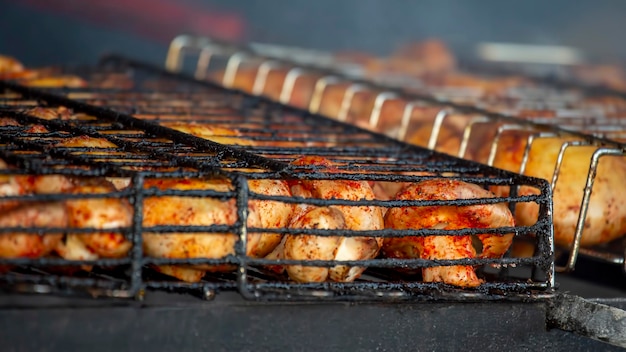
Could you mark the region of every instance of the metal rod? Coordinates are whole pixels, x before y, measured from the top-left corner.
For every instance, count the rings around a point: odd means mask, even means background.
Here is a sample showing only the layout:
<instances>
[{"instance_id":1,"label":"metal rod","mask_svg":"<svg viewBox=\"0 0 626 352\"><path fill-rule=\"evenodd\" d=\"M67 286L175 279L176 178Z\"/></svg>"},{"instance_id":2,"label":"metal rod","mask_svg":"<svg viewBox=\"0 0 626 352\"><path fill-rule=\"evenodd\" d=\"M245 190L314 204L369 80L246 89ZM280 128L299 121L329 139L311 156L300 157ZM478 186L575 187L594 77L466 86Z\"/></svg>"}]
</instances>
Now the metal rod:
<instances>
[{"instance_id":1,"label":"metal rod","mask_svg":"<svg viewBox=\"0 0 626 352\"><path fill-rule=\"evenodd\" d=\"M319 112L323 98L324 93L326 89L329 85L335 84L339 82L339 79L335 76L324 76L316 81L313 95L311 99L309 104L308 109L311 113L316 114Z\"/></svg>"},{"instance_id":2,"label":"metal rod","mask_svg":"<svg viewBox=\"0 0 626 352\"><path fill-rule=\"evenodd\" d=\"M564 155L567 149L571 147L582 146L586 146L591 145L585 141L565 141L561 146L556 160L555 167L551 182L551 186L554 192L559 177L562 164Z\"/></svg>"},{"instance_id":3,"label":"metal rod","mask_svg":"<svg viewBox=\"0 0 626 352\"><path fill-rule=\"evenodd\" d=\"M235 246L235 254L239 260L239 264L237 270L237 285L239 293L245 298L250 299L254 298L254 294L251 293L248 288L247 248L248 238L247 224L248 208L248 194L249 192L247 180L242 176L235 178L234 183L236 187L237 195L236 201L237 209L237 220L235 224L239 230L238 232L239 236Z\"/></svg>"},{"instance_id":4,"label":"metal rod","mask_svg":"<svg viewBox=\"0 0 626 352\"><path fill-rule=\"evenodd\" d=\"M487 161L487 165L492 166L494 165L495 159L502 136L504 132L519 129L523 129L521 130L527 129L532 130L531 127L521 125L513 124L504 124L499 126L493 139L491 144L490 153Z\"/></svg>"},{"instance_id":5,"label":"metal rod","mask_svg":"<svg viewBox=\"0 0 626 352\"><path fill-rule=\"evenodd\" d=\"M438 138L440 134L441 128L445 118L451 113L450 109L444 108L438 112L434 120L433 124L433 128L431 129L431 133L427 148L429 149L436 150Z\"/></svg>"},{"instance_id":6,"label":"metal rod","mask_svg":"<svg viewBox=\"0 0 626 352\"><path fill-rule=\"evenodd\" d=\"M131 281L130 291L132 295L138 295L140 291L143 287L142 272L143 267L142 263L143 255L143 235L142 231L143 225L143 196L144 180L142 174L136 174L131 181L131 185L133 193L131 199L133 208L132 225L132 230L130 234L130 239L132 243L132 247L130 255L132 259L131 266Z\"/></svg>"},{"instance_id":7,"label":"metal rod","mask_svg":"<svg viewBox=\"0 0 626 352\"><path fill-rule=\"evenodd\" d=\"M224 75L222 82L223 85L228 88L233 88L238 70L242 62L246 59L250 57L247 53L239 52L234 54L229 58Z\"/></svg>"},{"instance_id":8,"label":"metal rod","mask_svg":"<svg viewBox=\"0 0 626 352\"><path fill-rule=\"evenodd\" d=\"M294 67L289 70L284 80L281 92L280 91L279 102L284 104L288 104L292 97L297 79L303 75L305 71L302 68Z\"/></svg>"},{"instance_id":9,"label":"metal rod","mask_svg":"<svg viewBox=\"0 0 626 352\"><path fill-rule=\"evenodd\" d=\"M542 138L547 138L552 137L557 135L551 132L536 132L538 133L533 133L528 136L522 159L520 165L519 174L526 174L526 168L529 161L530 155L532 148L533 144L537 139ZM558 172L556 169L554 175ZM554 189L554 185L550 188Z\"/></svg>"},{"instance_id":10,"label":"metal rod","mask_svg":"<svg viewBox=\"0 0 626 352\"><path fill-rule=\"evenodd\" d=\"M581 201L580 210L573 242L571 252L564 271L570 271L574 269L578 255L583 232L590 199L592 192L592 190L595 179L600 158L604 156L624 156L626 154L623 150L604 148L599 148L593 153L584 191L582 200Z\"/></svg>"},{"instance_id":11,"label":"metal rod","mask_svg":"<svg viewBox=\"0 0 626 352\"><path fill-rule=\"evenodd\" d=\"M370 115L369 122L369 127L375 130L378 125L382 111L383 106L387 101L397 99L397 95L392 92L379 92L374 101L374 104Z\"/></svg>"},{"instance_id":12,"label":"metal rod","mask_svg":"<svg viewBox=\"0 0 626 352\"><path fill-rule=\"evenodd\" d=\"M491 122L491 119L483 116L479 116L479 117L472 119L464 129L462 138L458 154L459 158L464 158L466 154L469 143L469 140L471 136L472 131L475 125L487 122Z\"/></svg>"},{"instance_id":13,"label":"metal rod","mask_svg":"<svg viewBox=\"0 0 626 352\"><path fill-rule=\"evenodd\" d=\"M194 49L199 49L210 44L211 42L208 38L185 35L179 35L170 44L166 58L165 66L167 70L174 72L181 71L183 60L185 50Z\"/></svg>"},{"instance_id":14,"label":"metal rod","mask_svg":"<svg viewBox=\"0 0 626 352\"><path fill-rule=\"evenodd\" d=\"M207 45L201 49L200 53L198 57L196 68L195 75L194 75L196 79L203 80L208 77L208 69L210 65L211 60L214 56L224 53L220 46L212 45Z\"/></svg>"},{"instance_id":15,"label":"metal rod","mask_svg":"<svg viewBox=\"0 0 626 352\"><path fill-rule=\"evenodd\" d=\"M350 110L351 107L356 94L356 93L361 92L367 90L366 86L359 84L351 84L344 93L339 112L338 113L337 120L342 122L346 122L349 116Z\"/></svg>"},{"instance_id":16,"label":"metal rod","mask_svg":"<svg viewBox=\"0 0 626 352\"><path fill-rule=\"evenodd\" d=\"M280 63L274 60L267 60L262 62L259 67L254 81L252 90L252 94L257 95L262 95L264 92L270 72L274 69L280 67Z\"/></svg>"},{"instance_id":17,"label":"metal rod","mask_svg":"<svg viewBox=\"0 0 626 352\"><path fill-rule=\"evenodd\" d=\"M417 106L418 106L419 102L407 102L403 111L400 126L397 135L397 139L403 141L405 140L411 120L413 112Z\"/></svg>"}]
</instances>

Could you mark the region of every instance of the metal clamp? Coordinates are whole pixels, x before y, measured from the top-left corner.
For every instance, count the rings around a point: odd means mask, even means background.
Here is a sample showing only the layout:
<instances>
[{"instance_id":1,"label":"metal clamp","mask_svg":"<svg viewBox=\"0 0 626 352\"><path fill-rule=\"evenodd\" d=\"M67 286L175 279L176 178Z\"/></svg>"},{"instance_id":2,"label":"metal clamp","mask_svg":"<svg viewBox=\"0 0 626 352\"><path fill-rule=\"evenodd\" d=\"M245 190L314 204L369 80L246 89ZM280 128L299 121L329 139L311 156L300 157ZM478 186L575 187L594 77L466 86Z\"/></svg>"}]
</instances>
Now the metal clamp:
<instances>
[{"instance_id":1,"label":"metal clamp","mask_svg":"<svg viewBox=\"0 0 626 352\"><path fill-rule=\"evenodd\" d=\"M499 126L495 136L491 144L489 156L487 161L487 165L493 166L500 141L502 134L506 131L514 130L527 131L531 132L536 130L535 129L527 126L523 126L518 124L505 124L500 126Z\"/></svg>"},{"instance_id":2,"label":"metal clamp","mask_svg":"<svg viewBox=\"0 0 626 352\"><path fill-rule=\"evenodd\" d=\"M279 62L275 60L267 60L260 64L258 68L253 85L252 94L257 95L262 95L265 89L267 81L269 74L272 70L281 66Z\"/></svg>"},{"instance_id":3,"label":"metal clamp","mask_svg":"<svg viewBox=\"0 0 626 352\"><path fill-rule=\"evenodd\" d=\"M216 55L222 55L228 53L222 46L210 44L201 49L197 62L196 66L196 70L194 76L197 79L202 80L207 78L208 74L208 70L210 63L211 59Z\"/></svg>"},{"instance_id":4,"label":"metal clamp","mask_svg":"<svg viewBox=\"0 0 626 352\"><path fill-rule=\"evenodd\" d=\"M167 53L165 65L166 69L173 72L179 72L181 69L185 51L191 49L200 50L212 44L212 41L205 37L199 37L187 35L179 35L171 42Z\"/></svg>"},{"instance_id":5,"label":"metal clamp","mask_svg":"<svg viewBox=\"0 0 626 352\"><path fill-rule=\"evenodd\" d=\"M383 106L385 102L390 100L397 99L398 95L393 92L380 92L376 97L374 103L370 116L369 123L369 127L373 129L377 128L380 118Z\"/></svg>"},{"instance_id":6,"label":"metal clamp","mask_svg":"<svg viewBox=\"0 0 626 352\"><path fill-rule=\"evenodd\" d=\"M531 134L527 137L526 144L520 165L519 172L521 174L525 174L527 165L530 157L530 151L531 153L533 143L538 139L543 138L557 137L559 134L552 132L539 132ZM551 189L554 189L554 184L552 184ZM555 173L556 175L556 170Z\"/></svg>"},{"instance_id":7,"label":"metal clamp","mask_svg":"<svg viewBox=\"0 0 626 352\"><path fill-rule=\"evenodd\" d=\"M242 62L247 58L249 58L249 54L242 52L237 52L230 57L227 63L223 79L222 78L222 83L225 87L229 88L233 88L235 81L237 72Z\"/></svg>"},{"instance_id":8,"label":"metal clamp","mask_svg":"<svg viewBox=\"0 0 626 352\"><path fill-rule=\"evenodd\" d=\"M319 112L323 98L323 95L326 89L329 85L339 83L339 78L335 76L325 76L319 79L318 79L315 85L314 92L309 104L308 109L311 113L315 114Z\"/></svg>"},{"instance_id":9,"label":"metal clamp","mask_svg":"<svg viewBox=\"0 0 626 352\"><path fill-rule=\"evenodd\" d=\"M580 249L581 241L590 200L600 158L604 156L625 156L626 154L623 150L601 147L592 153L591 161L581 202L579 214L573 241L570 248L570 254L565 267L561 267L557 266L556 269L559 272L567 272L573 270L575 266Z\"/></svg>"},{"instance_id":10,"label":"metal clamp","mask_svg":"<svg viewBox=\"0 0 626 352\"><path fill-rule=\"evenodd\" d=\"M359 92L365 91L368 89L367 85L354 83L349 86L346 90L343 97L341 104L340 109L338 113L337 120L344 122L346 122L355 96Z\"/></svg>"},{"instance_id":11,"label":"metal clamp","mask_svg":"<svg viewBox=\"0 0 626 352\"><path fill-rule=\"evenodd\" d=\"M472 119L464 129L463 134L458 153L458 157L464 158L469 144L469 140L471 136L472 131L475 125L480 123L493 122L493 120L488 118L484 116L479 116L479 117Z\"/></svg>"},{"instance_id":12,"label":"metal clamp","mask_svg":"<svg viewBox=\"0 0 626 352\"><path fill-rule=\"evenodd\" d=\"M403 111L403 112L399 129L397 133L397 139L404 141L408 132L408 130L413 112L420 102L416 101L410 101L412 102L407 102Z\"/></svg>"},{"instance_id":13,"label":"metal clamp","mask_svg":"<svg viewBox=\"0 0 626 352\"><path fill-rule=\"evenodd\" d=\"M293 94L295 86L297 79L303 75L305 71L299 67L295 67L290 69L285 78L279 98L279 102L284 104L288 104Z\"/></svg>"},{"instance_id":14,"label":"metal clamp","mask_svg":"<svg viewBox=\"0 0 626 352\"><path fill-rule=\"evenodd\" d=\"M450 109L448 108L444 108L438 112L434 120L432 130L431 128L431 133L427 147L427 148L432 150L436 150L437 142L441 129L443 123L445 118L449 115Z\"/></svg>"}]
</instances>

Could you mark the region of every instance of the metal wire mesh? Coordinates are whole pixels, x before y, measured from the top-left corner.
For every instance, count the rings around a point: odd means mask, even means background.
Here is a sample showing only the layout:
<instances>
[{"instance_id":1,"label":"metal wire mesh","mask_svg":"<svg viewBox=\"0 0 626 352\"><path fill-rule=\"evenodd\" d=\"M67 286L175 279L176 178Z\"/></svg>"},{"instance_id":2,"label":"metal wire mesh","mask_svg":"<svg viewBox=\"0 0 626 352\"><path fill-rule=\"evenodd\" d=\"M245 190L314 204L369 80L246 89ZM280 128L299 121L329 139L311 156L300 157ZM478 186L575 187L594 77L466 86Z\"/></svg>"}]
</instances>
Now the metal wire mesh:
<instances>
[{"instance_id":1,"label":"metal wire mesh","mask_svg":"<svg viewBox=\"0 0 626 352\"><path fill-rule=\"evenodd\" d=\"M81 292L118 297L139 297L148 289L194 292L207 299L222 290L235 290L250 299L330 299L353 300L453 299L533 299L549 296L553 287L553 267L549 185L544 181L492 168L396 141L392 138L263 98L252 96L124 58L111 57L97 67L63 71L80 76L87 84L81 88L32 88L1 80L0 113L4 122L0 128L1 158L10 166L1 171L7 183L31 181L51 187L60 175L81 186L105 178L118 187L104 191L57 191L23 194L3 194L1 205L12 211L11 204L29 207L71 202L82 199L107 199L128 204L128 222L115 227L10 225L2 228L4 236L26 233L36 236L62 235L65 246L72 236L92 236L108 234L129 244L128 253L108 257L90 252L70 260L55 255L10 257L0 259L4 269L0 277L4 289L43 292ZM403 206L456 206L507 203L514 212L516 203L531 202L539 204L538 220L534 225L491 228L392 230L326 230L252 226L247 222L251 202L268 200L285 204L374 206L388 208ZM266 259L247 256L246 251L250 233L274 233L282 235L296 235L380 237L497 234L531 235L536 248L532 257L520 258L508 255L501 259L474 258L439 260L377 258L359 261ZM249 188L250 180L336 180L400 183L442 178L473 183L487 188L497 186L511 189L508 197L444 200L355 200L304 198L256 193ZM146 201L176 197L234 203L236 211L228 221L198 226L175 222L147 225ZM164 258L145 255L145 234L165 236L176 233L234 236L233 248L225 256ZM353 282L319 282L297 283L266 268L273 265L335 266L339 264L369 268L361 278ZM479 267L486 282L474 289L464 289L437 282L424 282L419 275L405 270L448 265L469 265ZM198 282L177 281L152 268L166 266L225 267L229 270L208 271ZM324 157L333 164L296 165L292 162L304 156ZM181 181L226 185L223 187L166 187ZM516 196L517 186L528 186L538 190L534 195ZM222 129L207 136L201 131L217 127Z\"/></svg>"}]
</instances>

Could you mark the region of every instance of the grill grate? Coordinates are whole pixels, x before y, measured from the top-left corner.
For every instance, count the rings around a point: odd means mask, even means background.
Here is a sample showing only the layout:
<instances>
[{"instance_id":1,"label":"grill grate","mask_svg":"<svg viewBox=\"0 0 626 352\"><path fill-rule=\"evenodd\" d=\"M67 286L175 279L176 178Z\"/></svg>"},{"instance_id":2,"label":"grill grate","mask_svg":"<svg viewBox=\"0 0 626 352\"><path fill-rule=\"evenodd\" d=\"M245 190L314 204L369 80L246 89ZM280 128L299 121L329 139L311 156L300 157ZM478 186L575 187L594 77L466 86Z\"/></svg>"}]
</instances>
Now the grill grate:
<instances>
[{"instance_id":1,"label":"grill grate","mask_svg":"<svg viewBox=\"0 0 626 352\"><path fill-rule=\"evenodd\" d=\"M550 138L563 138L552 174L546 176L554 192L558 180L564 178L565 172L561 172L566 153L581 153L585 148L594 147L596 152L586 156L589 166L577 171L588 174L579 188L583 190L575 229L569 230L573 238L570 245L558 245L559 271L570 271L574 269L579 254L601 261L626 267L624 241L616 240L608 244L591 247L581 245L592 194L602 192L598 187L594 188L595 180L606 176L599 166L613 157L626 156L626 134L624 93L601 87L591 87L561 80L514 75L518 81L493 93L480 88L462 87L429 78L411 78L408 74L396 75L369 76L357 63L351 65L345 60L318 65L313 57L304 57L285 48L268 53L251 47L242 47L210 40L198 41L186 36L179 36L172 42L165 66L172 71L184 70L189 62L188 52L199 53L195 66L195 77L199 79L218 79L225 87L241 86L255 94L263 95L316 112L320 111L341 121L345 121L418 145L486 164L504 168L497 155L511 146L503 142L510 135L525 135L519 141L521 153L513 171L524 173L528 168L529 154ZM481 67L482 74L487 80L503 76L502 72L486 71ZM412 139L411 133L425 129L420 140ZM481 154L475 155L476 149L484 146L486 140L492 142L490 148L481 148ZM250 86L238 81L239 77L248 78L252 82ZM447 144L451 136L456 136L456 145ZM333 93L340 97L338 103L328 96ZM327 104L339 106L335 109L324 108ZM503 77L511 77L511 72L505 71ZM223 74L216 74L222 67ZM363 107L363 98L368 102Z\"/></svg>"},{"instance_id":2,"label":"grill grate","mask_svg":"<svg viewBox=\"0 0 626 352\"><path fill-rule=\"evenodd\" d=\"M319 300L537 299L550 296L554 286L549 187L545 181L519 175L399 142L390 137L266 99L168 72L150 65L119 57L109 57L98 67L64 71L82 77L88 84L82 88L32 88L1 80L0 114L6 123L0 126L0 158L15 167L2 170L1 176L65 175L81 180L99 177L126 182L128 187L96 194L88 192L16 195L4 195L0 207L15 201L31 204L82 199L120 199L128 202L132 215L128 225L104 229L91 227L2 227L0 234L31 233L35 236L61 233L66 235L81 234L122 233L130 242L131 248L127 255L116 258L88 258L68 260L53 256L38 258L2 258L0 264L5 267L0 277L4 289L40 292L79 292L117 297L141 297L145 291L153 289L195 293L209 299L219 291L236 290L246 298L276 300L312 299ZM247 225L249 201L270 200L291 204L380 206L384 207L495 204L532 202L540 204L539 220L533 225L486 229L470 228L456 231L435 229L358 231L252 227ZM527 258L431 260L378 258L360 261L303 261L252 258L246 255L247 234L256 232L298 235L381 237L495 234L534 235L535 254ZM256 179L280 179L355 180L397 182L415 182L434 178L443 178L474 183L484 187L500 186L512 189L510 197L440 201L357 201L273 196L252 192L246 181ZM237 211L233 223L202 226L184 226L173 223L150 226L144 224L145 200L166 196L199 197L235 202ZM175 232L237 235L234 253L219 259L178 259L149 257L143 252L144 234L153 233L164 236ZM296 283L265 269L266 265L294 265L333 266L339 264L369 267L361 278L354 282ZM453 264L479 266L487 281L475 289L462 289L441 283L422 282L417 275L397 271ZM234 265L236 270L225 273L208 273L198 282L177 281L151 269L152 265ZM229 190L196 189L192 190L147 188L151 181L180 179L213 180L230 184ZM182 123L197 127L221 126L240 134L213 136L219 143L174 129ZM318 165L294 166L291 162L304 155L323 156L338 166L332 169ZM106 141L103 147L54 146L78 138ZM528 186L539 190L537 195L515 196L517 186ZM55 118L41 118L42 111L57 111Z\"/></svg>"}]
</instances>

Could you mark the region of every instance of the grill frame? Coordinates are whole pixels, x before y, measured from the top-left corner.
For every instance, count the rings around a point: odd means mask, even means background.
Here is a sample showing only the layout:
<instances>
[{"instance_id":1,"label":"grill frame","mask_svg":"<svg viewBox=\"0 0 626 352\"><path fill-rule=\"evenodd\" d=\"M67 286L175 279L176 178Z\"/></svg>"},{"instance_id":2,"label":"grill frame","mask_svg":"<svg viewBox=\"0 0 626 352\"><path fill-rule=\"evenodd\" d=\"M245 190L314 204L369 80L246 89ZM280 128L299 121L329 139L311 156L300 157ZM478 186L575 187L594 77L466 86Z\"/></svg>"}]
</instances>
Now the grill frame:
<instances>
[{"instance_id":1,"label":"grill frame","mask_svg":"<svg viewBox=\"0 0 626 352\"><path fill-rule=\"evenodd\" d=\"M541 263L536 259L530 260L545 269L545 278L531 283L517 282L488 282L476 290L462 290L439 283L408 282L400 283L381 283L371 282L300 284L271 282L258 284L248 281L249 264L307 264L301 261L288 261L274 262L248 258L244 255L246 246L246 232L255 230L246 226L246 204L249 198L302 202L308 201L270 197L264 198L248 193L246 178L299 178L376 180L375 174L347 174L331 176L327 173L314 173L298 171L284 163L253 154L237 147L230 147L185 134L123 112L100 107L74 99L63 97L82 92L69 89L42 90L20 86L10 82L0 81L0 88L19 93L26 99L42 101L49 106L63 106L127 129L138 130L157 137L167 136L174 142L196 151L206 152L205 148L218 152L221 158L246 158L248 165L269 168L270 172L257 174L251 173L224 172L213 163L203 163L191 158L178 158L176 165L194 167L196 172L129 172L110 165L92 170L70 169L49 171L48 174L64 174L88 176L132 177L130 189L101 196L128 197L133 205L133 223L126 233L134 245L128 260L105 259L97 261L66 261L52 258L30 259L1 259L0 264L40 266L51 265L93 265L130 264L127 286L100 285L97 279L68 277L37 273L20 277L2 274L3 289L47 293L83 293L123 298L141 298L147 289L193 292L204 299L212 298L219 290L236 290L245 298L257 300L345 300L351 301L458 300L538 300L551 298L554 286L550 213L551 199L548 184L542 180L526 177L408 145L392 138L269 100L226 89L207 82L200 82L184 75L167 72L157 67L120 57L110 57L102 61L102 68L131 68L135 71L144 70L173 81L216 90L272 107L284 114L296 114L302 118L310 118L339 130L366 136L384 145L394 146L396 153L411 151L422 158L447 161L459 173L488 174L495 178L490 180L482 176L458 176L462 180L488 184L532 185L542 190L540 196L500 198L493 200L421 201L369 201L354 202L337 200L309 201L314 204L392 205L464 205L503 201L540 201L542 210L538 224L539 244L542 248ZM214 226L196 231L233 231L239 236L234 256L220 260L146 260L141 249L142 215L141 203L144 197L158 195L182 195L190 193L173 191L157 192L144 190L143 183L147 177L177 177L181 176L226 177L236 186L229 196L235 198L238 205L237 222L228 228ZM225 279L228 283L203 282L195 284L153 281L142 279L142 269L146 263L201 263L228 263L239 264L235 276ZM368 261L347 262L355 265L396 267L455 264L522 264L530 261L525 259L485 260L441 260L433 263L420 260L375 259ZM451 234L445 230L379 231L374 233L343 231L300 231L317 235L368 236L434 235ZM37 120L20 112L12 114L22 121L38 122L59 132L70 131L72 135L109 136L88 128L73 127L70 122ZM4 175L24 174L37 175L34 169L42 165L2 150L0 157L27 170L3 170ZM29 200L67 199L75 196L59 195L40 196L6 197L2 199ZM418 180L428 177L379 175L380 180ZM454 234L490 233L491 229L468 229ZM308 264L329 266L345 262L319 261ZM123 147L146 152L146 148L129 143ZM216 196L215 192L192 192L194 196ZM173 156L160 152L151 155L166 160ZM71 155L60 150L58 155L66 160ZM19 146L46 149L36 145L23 143ZM96 232L96 229L79 229L79 233ZM281 229L276 231L294 234L298 231ZM16 139L3 137L5 142L16 143ZM83 155L72 157L74 161L85 159ZM120 139L108 137L111 142L120 143ZM35 232L46 229L20 229ZM93 166L88 157L83 162ZM2 233L16 229L4 228ZM509 231L494 229L493 233ZM305 149L295 148L296 153ZM512 228L517 233L523 230Z\"/></svg>"}]
</instances>

